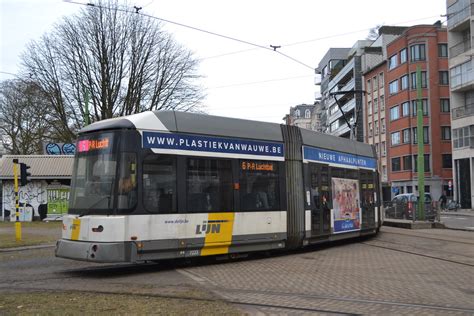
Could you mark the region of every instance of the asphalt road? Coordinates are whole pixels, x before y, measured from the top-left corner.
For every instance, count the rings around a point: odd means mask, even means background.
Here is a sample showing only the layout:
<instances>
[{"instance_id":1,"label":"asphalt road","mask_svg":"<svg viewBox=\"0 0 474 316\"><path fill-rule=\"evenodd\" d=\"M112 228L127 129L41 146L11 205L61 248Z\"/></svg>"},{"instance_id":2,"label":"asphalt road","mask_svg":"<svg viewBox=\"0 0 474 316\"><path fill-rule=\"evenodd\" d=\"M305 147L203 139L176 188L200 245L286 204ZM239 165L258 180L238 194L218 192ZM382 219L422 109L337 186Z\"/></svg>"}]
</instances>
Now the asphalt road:
<instances>
[{"instance_id":1,"label":"asphalt road","mask_svg":"<svg viewBox=\"0 0 474 316\"><path fill-rule=\"evenodd\" d=\"M474 232L441 229L409 230L382 226L381 232L377 237L356 242L347 242L281 255L267 257L262 255L243 260L223 262L166 263L135 265L122 264L114 265L101 265L55 258L52 247L19 251L0 252L0 301L2 293L34 291L76 291L96 293L124 293L130 295L142 294L185 297L190 290L202 290L216 298L230 302L247 314L311 314L418 315L474 315Z\"/></svg>"},{"instance_id":2,"label":"asphalt road","mask_svg":"<svg viewBox=\"0 0 474 316\"><path fill-rule=\"evenodd\" d=\"M474 212L470 211L472 212L460 212L442 213L440 218L441 220L447 228L449 228L471 230L474 232Z\"/></svg>"}]
</instances>

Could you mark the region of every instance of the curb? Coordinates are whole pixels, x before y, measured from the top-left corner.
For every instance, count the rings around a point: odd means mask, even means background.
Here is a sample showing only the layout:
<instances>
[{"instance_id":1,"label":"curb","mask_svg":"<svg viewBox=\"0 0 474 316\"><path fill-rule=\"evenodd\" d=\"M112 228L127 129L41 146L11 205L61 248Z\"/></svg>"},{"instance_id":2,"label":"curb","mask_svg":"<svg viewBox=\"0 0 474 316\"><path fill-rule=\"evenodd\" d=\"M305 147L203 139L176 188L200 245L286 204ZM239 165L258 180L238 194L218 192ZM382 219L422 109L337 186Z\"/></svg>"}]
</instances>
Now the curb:
<instances>
[{"instance_id":1,"label":"curb","mask_svg":"<svg viewBox=\"0 0 474 316\"><path fill-rule=\"evenodd\" d=\"M473 213L469 212L471 213L463 212L442 212L440 213L441 217L443 215L460 216L474 217L472 216L474 216L474 211Z\"/></svg>"},{"instance_id":2,"label":"curb","mask_svg":"<svg viewBox=\"0 0 474 316\"><path fill-rule=\"evenodd\" d=\"M19 251L31 250L36 249L51 248L56 246L56 244L42 244L44 245L26 246L20 247L4 248L0 248L0 253L12 252Z\"/></svg>"}]
</instances>

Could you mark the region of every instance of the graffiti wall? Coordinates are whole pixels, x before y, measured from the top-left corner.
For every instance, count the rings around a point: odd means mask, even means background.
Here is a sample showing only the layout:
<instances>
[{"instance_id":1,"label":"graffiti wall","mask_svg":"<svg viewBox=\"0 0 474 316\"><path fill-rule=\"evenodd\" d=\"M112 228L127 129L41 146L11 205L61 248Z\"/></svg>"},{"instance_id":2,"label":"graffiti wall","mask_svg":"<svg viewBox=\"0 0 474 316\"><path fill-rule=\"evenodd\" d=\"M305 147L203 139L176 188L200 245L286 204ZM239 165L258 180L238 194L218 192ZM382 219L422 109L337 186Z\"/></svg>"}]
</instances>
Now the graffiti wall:
<instances>
[{"instance_id":1,"label":"graffiti wall","mask_svg":"<svg viewBox=\"0 0 474 316\"><path fill-rule=\"evenodd\" d=\"M52 203L57 203L54 205L60 205L57 207L53 207L54 212L60 211L62 214L64 209L67 211L67 207L65 206L68 202L69 194L69 187L58 187L58 185L48 185L47 181L41 180L43 181L31 181L25 186L19 188L19 201L20 205L31 206L33 210L33 216L38 217L41 215L39 211L43 209L45 210L45 214L49 210L48 203L50 197ZM7 215L15 213L15 195L13 181L3 181L3 195L2 212L1 217L8 221Z\"/></svg>"}]
</instances>

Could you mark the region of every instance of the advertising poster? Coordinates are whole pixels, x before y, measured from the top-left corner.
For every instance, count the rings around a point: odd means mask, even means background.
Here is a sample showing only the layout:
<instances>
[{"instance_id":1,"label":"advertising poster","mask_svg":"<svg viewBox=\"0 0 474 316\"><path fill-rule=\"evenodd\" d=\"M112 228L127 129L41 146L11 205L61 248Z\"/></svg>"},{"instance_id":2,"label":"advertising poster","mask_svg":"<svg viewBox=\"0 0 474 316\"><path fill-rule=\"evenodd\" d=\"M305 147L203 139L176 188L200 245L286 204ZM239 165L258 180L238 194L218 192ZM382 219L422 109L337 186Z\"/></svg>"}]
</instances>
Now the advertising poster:
<instances>
[{"instance_id":1,"label":"advertising poster","mask_svg":"<svg viewBox=\"0 0 474 316\"><path fill-rule=\"evenodd\" d=\"M337 233L360 230L360 221L359 190L359 185L358 180L337 178L332 178L333 209L334 213L334 232Z\"/></svg>"}]
</instances>

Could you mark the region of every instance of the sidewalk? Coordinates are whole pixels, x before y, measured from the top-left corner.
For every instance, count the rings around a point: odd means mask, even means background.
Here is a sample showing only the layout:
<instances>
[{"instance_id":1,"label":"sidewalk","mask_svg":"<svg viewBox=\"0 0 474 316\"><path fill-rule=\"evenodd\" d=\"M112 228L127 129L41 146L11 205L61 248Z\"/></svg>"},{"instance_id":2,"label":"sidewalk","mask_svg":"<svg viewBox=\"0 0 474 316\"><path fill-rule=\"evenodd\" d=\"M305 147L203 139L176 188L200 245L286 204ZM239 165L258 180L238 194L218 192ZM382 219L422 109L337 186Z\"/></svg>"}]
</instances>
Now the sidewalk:
<instances>
[{"instance_id":1,"label":"sidewalk","mask_svg":"<svg viewBox=\"0 0 474 316\"><path fill-rule=\"evenodd\" d=\"M474 210L472 209L460 209L457 211L441 211L441 213L439 214L445 215L462 216L474 216Z\"/></svg>"}]
</instances>

